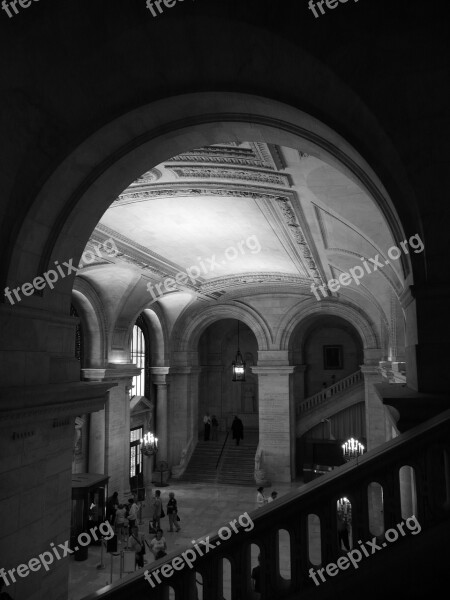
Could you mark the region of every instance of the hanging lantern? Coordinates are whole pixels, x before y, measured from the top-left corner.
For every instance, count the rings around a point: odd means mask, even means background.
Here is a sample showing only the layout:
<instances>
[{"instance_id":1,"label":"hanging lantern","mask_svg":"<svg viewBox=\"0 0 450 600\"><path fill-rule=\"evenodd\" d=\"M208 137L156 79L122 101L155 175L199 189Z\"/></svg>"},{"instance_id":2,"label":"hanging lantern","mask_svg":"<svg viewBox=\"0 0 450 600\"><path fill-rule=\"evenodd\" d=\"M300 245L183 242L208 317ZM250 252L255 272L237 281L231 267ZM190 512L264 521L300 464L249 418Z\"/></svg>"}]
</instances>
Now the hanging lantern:
<instances>
[{"instance_id":1,"label":"hanging lantern","mask_svg":"<svg viewBox=\"0 0 450 600\"><path fill-rule=\"evenodd\" d=\"M246 364L240 352L239 347L239 320L238 322L238 346L236 355L235 359L232 363L232 369L233 373L232 382L245 382L245 370Z\"/></svg>"}]
</instances>

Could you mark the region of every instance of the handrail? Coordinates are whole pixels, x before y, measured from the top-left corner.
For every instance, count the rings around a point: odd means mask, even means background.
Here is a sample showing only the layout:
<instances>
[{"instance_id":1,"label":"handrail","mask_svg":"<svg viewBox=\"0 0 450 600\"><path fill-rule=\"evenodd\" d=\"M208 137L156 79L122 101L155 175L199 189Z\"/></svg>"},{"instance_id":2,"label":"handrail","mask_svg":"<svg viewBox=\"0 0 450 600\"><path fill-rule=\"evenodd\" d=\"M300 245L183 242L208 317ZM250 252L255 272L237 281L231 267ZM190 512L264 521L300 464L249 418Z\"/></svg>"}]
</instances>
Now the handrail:
<instances>
[{"instance_id":1,"label":"handrail","mask_svg":"<svg viewBox=\"0 0 450 600\"><path fill-rule=\"evenodd\" d=\"M118 600L131 596L136 600L165 600L171 585L177 599L192 600L198 597L195 585L196 571L202 575L205 598L217 597L218 582L222 575L221 559L228 559L233 566L239 565L232 574L233 589L249 590L251 563L250 548L252 544L258 545L261 555L261 582L263 599L291 600L303 593L308 598L317 593L317 588L311 578L311 564L308 559L308 519L312 513L319 519L321 544L319 561L322 567L335 562L343 554L339 544L336 501L345 496L352 503L352 548L358 548L357 540L375 540L371 532L369 491L372 482L377 482L383 489L382 512L384 532L395 529L398 523L405 524L401 496L408 491L408 482L403 486L400 470L404 466L415 469L413 478L416 501L415 514L424 534L450 522L449 502L450 498L450 471L448 458L450 451L450 409L426 422L366 453L359 460L348 463L250 513L252 526L246 527L250 520L240 523L239 532L225 538L214 532L202 538L208 540L212 552L195 554L195 566L191 569L171 570L171 576L150 587L142 570L89 596L89 600L99 599ZM282 529L289 533L292 570L290 579L281 581L277 561L272 560L273 542ZM386 572L379 565L373 572L379 553L374 557L360 563L358 574L373 579L375 573ZM382 556L398 547L398 557L413 544L411 536L400 537L397 541L383 550ZM179 548L166 557L148 565L146 573L160 572L163 564L171 562L175 556L181 556ZM343 584L352 586L355 574L353 570L339 575ZM442 529L445 543L448 534ZM329 580L326 586L333 586Z\"/></svg>"},{"instance_id":2,"label":"handrail","mask_svg":"<svg viewBox=\"0 0 450 600\"><path fill-rule=\"evenodd\" d=\"M363 376L361 370L359 370L354 373L324 389L314 395L302 400L297 406L297 416L306 411L311 409L328 400L335 395L344 391L363 380Z\"/></svg>"},{"instance_id":3,"label":"handrail","mask_svg":"<svg viewBox=\"0 0 450 600\"><path fill-rule=\"evenodd\" d=\"M225 447L229 435L229 431L227 431L226 437L221 450L215 469L217 470L219 464Z\"/></svg>"}]
</instances>

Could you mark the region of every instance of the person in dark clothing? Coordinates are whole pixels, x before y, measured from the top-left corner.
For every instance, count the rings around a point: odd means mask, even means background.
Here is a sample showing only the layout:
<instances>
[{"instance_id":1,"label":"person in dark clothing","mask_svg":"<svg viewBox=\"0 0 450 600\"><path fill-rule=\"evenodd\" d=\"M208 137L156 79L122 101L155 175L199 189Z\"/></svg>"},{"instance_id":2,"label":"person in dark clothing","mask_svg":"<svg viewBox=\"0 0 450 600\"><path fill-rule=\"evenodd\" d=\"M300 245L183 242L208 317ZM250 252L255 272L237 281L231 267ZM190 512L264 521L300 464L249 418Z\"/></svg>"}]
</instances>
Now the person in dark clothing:
<instances>
[{"instance_id":1,"label":"person in dark clothing","mask_svg":"<svg viewBox=\"0 0 450 600\"><path fill-rule=\"evenodd\" d=\"M118 492L114 492L112 496L108 499L106 507L106 520L110 522L110 523L114 523L114 522L116 511L119 505Z\"/></svg>"},{"instance_id":2,"label":"person in dark clothing","mask_svg":"<svg viewBox=\"0 0 450 600\"><path fill-rule=\"evenodd\" d=\"M341 542L345 550L350 550L349 534L348 525L344 515L340 512L338 512L337 522L337 526L339 545L340 550L341 548Z\"/></svg>"},{"instance_id":3,"label":"person in dark clothing","mask_svg":"<svg viewBox=\"0 0 450 600\"><path fill-rule=\"evenodd\" d=\"M256 597L260 598L261 590L261 574L260 555L258 555L258 566L252 569L251 575L252 583L252 587L253 591L258 595Z\"/></svg>"},{"instance_id":4,"label":"person in dark clothing","mask_svg":"<svg viewBox=\"0 0 450 600\"><path fill-rule=\"evenodd\" d=\"M207 411L203 419L204 425L204 441L209 441L210 437L211 422L211 418L208 412Z\"/></svg>"},{"instance_id":5,"label":"person in dark clothing","mask_svg":"<svg viewBox=\"0 0 450 600\"><path fill-rule=\"evenodd\" d=\"M233 436L233 439L236 439L236 445L239 445L240 440L244 438L244 431L243 422L236 416L235 416L231 427Z\"/></svg>"}]
</instances>

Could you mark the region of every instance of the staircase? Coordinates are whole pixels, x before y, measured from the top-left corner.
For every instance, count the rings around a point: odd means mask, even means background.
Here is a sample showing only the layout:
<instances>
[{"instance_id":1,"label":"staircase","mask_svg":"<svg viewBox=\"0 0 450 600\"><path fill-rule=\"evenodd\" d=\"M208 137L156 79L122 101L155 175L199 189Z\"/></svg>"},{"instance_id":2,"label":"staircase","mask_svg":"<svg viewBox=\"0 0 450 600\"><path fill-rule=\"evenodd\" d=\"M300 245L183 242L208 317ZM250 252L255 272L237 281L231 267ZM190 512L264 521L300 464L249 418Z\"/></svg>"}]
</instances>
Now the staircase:
<instances>
[{"instance_id":1,"label":"staircase","mask_svg":"<svg viewBox=\"0 0 450 600\"><path fill-rule=\"evenodd\" d=\"M188 465L179 481L197 482L202 483L216 483L217 479L217 472L216 467L222 448L223 444L215 441L198 441Z\"/></svg>"},{"instance_id":2,"label":"staircase","mask_svg":"<svg viewBox=\"0 0 450 600\"><path fill-rule=\"evenodd\" d=\"M332 385L305 399L298 403L296 411L298 417L311 410L315 409L319 406L324 404L332 400L336 400L338 396L363 383L363 377L362 372L359 370L338 381Z\"/></svg>"},{"instance_id":3,"label":"staircase","mask_svg":"<svg viewBox=\"0 0 450 600\"><path fill-rule=\"evenodd\" d=\"M299 402L296 408L296 436L299 438L322 420L329 418L333 415L358 403L364 401L364 382L362 372L358 371L322 390L318 393Z\"/></svg>"},{"instance_id":4,"label":"staircase","mask_svg":"<svg viewBox=\"0 0 450 600\"><path fill-rule=\"evenodd\" d=\"M255 456L257 448L257 440L241 441L239 447L229 438L224 448L219 464L217 466L224 442L199 441L195 448L190 461L180 480L195 483L215 483L236 485L255 486L254 473Z\"/></svg>"},{"instance_id":5,"label":"staircase","mask_svg":"<svg viewBox=\"0 0 450 600\"><path fill-rule=\"evenodd\" d=\"M254 471L255 465L255 456L257 448L257 443L243 443L241 440L241 444L237 446L232 443L227 444L224 451L224 456L219 469L217 482L223 484L242 485L255 487Z\"/></svg>"}]
</instances>

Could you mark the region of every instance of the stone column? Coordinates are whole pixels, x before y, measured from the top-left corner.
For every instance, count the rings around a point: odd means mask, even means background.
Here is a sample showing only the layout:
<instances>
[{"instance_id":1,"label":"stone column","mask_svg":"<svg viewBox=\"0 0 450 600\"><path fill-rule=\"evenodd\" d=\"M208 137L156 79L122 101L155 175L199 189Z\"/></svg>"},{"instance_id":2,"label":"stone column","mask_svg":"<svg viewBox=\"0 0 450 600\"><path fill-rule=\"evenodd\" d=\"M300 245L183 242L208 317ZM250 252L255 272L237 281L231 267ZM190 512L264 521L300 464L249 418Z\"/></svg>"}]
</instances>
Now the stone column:
<instances>
[{"instance_id":1,"label":"stone column","mask_svg":"<svg viewBox=\"0 0 450 600\"><path fill-rule=\"evenodd\" d=\"M155 458L155 454L153 453L149 454L143 451L143 471L145 491L145 499L143 515L144 517L149 518L151 514L152 490L152 481L153 465Z\"/></svg>"},{"instance_id":2,"label":"stone column","mask_svg":"<svg viewBox=\"0 0 450 600\"><path fill-rule=\"evenodd\" d=\"M295 425L295 408L293 404L293 399L290 394L290 376L294 370L293 366L286 365L268 366L251 367L253 373L258 374L259 396L259 435L260 447L263 453L263 468L265 469L267 478L274 481L291 481L295 454L292 449L292 438L293 422ZM294 435L294 448L295 446L295 433Z\"/></svg>"},{"instance_id":3,"label":"stone column","mask_svg":"<svg viewBox=\"0 0 450 600\"><path fill-rule=\"evenodd\" d=\"M379 397L373 385L381 382L382 378L379 367L374 365L361 365L361 371L364 377L365 389L366 434L367 440L367 449L370 450L385 442L387 438L386 430L387 424L386 409L382 401Z\"/></svg>"},{"instance_id":4,"label":"stone column","mask_svg":"<svg viewBox=\"0 0 450 600\"><path fill-rule=\"evenodd\" d=\"M130 406L129 389L131 385L132 378L140 373L140 369L131 364L116 364L104 369L83 369L83 379L109 382L113 382L117 385L110 390L104 412L91 420L91 428L90 439L95 441L95 446L89 450L89 468L101 468L101 461L92 456L97 452L101 453L101 441L104 440L103 460L104 470L94 472L103 472L110 476L108 487L110 493L117 491L121 497L129 493L130 424Z\"/></svg>"},{"instance_id":5,"label":"stone column","mask_svg":"<svg viewBox=\"0 0 450 600\"><path fill-rule=\"evenodd\" d=\"M197 423L198 415L198 380L200 371L199 367L183 366L171 367L170 374L169 405L168 419L169 419L170 442L169 455L170 464L178 465L182 453L191 443L196 444L198 437L198 427Z\"/></svg>"},{"instance_id":6,"label":"stone column","mask_svg":"<svg viewBox=\"0 0 450 600\"><path fill-rule=\"evenodd\" d=\"M88 473L106 473L105 460L105 409L103 409L90 415L89 438L88 461Z\"/></svg>"},{"instance_id":7,"label":"stone column","mask_svg":"<svg viewBox=\"0 0 450 600\"><path fill-rule=\"evenodd\" d=\"M155 385L156 389L156 422L154 434L158 439L158 460L168 462L168 438L169 434L168 421L168 387L167 376L169 372L169 367L153 367L150 369L152 376L152 381Z\"/></svg>"}]
</instances>

